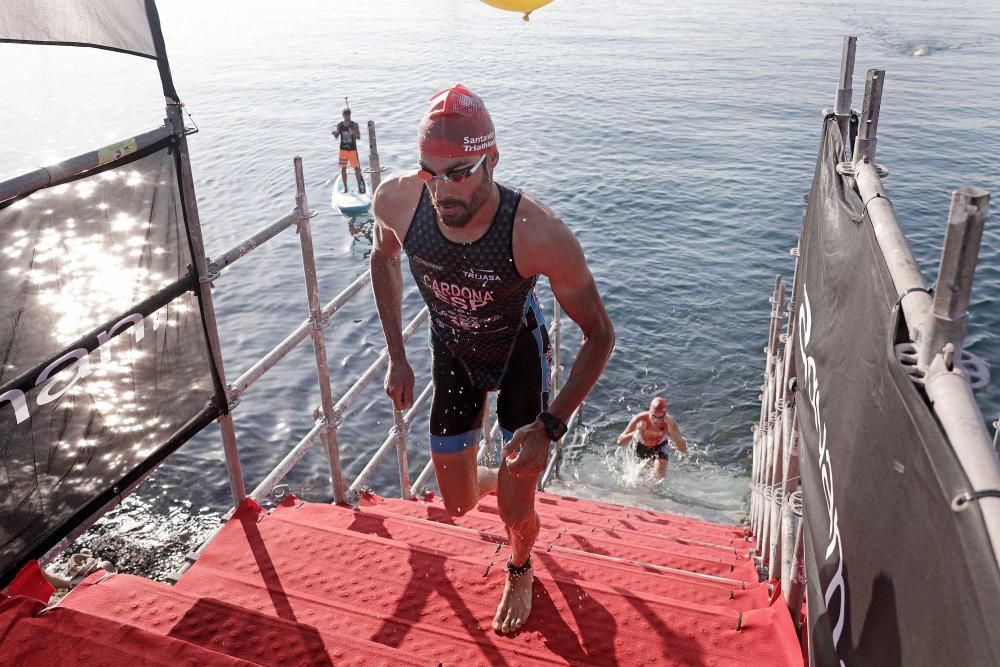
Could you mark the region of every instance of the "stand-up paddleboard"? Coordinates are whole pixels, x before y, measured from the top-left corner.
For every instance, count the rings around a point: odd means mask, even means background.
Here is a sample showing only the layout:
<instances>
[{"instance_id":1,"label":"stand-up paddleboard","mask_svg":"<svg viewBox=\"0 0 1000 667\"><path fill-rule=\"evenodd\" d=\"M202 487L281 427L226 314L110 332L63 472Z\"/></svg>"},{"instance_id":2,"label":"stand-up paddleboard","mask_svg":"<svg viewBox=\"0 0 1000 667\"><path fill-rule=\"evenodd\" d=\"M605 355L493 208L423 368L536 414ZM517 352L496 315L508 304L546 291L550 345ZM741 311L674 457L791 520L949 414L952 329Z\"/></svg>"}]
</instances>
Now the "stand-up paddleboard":
<instances>
[{"instance_id":1,"label":"stand-up paddleboard","mask_svg":"<svg viewBox=\"0 0 1000 667\"><path fill-rule=\"evenodd\" d=\"M337 174L333 182L332 205L345 215L359 215L368 212L371 204L370 192L358 193L356 177L349 173L347 190L345 193L340 174Z\"/></svg>"}]
</instances>

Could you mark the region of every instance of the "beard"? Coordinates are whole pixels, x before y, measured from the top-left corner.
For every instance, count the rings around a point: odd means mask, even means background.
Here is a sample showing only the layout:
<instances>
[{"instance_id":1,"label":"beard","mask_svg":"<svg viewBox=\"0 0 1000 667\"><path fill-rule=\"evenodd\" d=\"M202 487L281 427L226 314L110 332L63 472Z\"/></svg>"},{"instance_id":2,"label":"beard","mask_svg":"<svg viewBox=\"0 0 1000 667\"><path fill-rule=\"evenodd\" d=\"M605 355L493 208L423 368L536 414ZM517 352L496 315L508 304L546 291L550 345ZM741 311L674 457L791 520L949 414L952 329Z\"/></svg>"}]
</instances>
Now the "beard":
<instances>
[{"instance_id":1,"label":"beard","mask_svg":"<svg viewBox=\"0 0 1000 667\"><path fill-rule=\"evenodd\" d=\"M487 172L484 176L482 183L470 196L468 200L453 198L436 199L432 197L431 201L439 219L444 226L451 228L464 228L489 198L493 185L492 179Z\"/></svg>"}]
</instances>

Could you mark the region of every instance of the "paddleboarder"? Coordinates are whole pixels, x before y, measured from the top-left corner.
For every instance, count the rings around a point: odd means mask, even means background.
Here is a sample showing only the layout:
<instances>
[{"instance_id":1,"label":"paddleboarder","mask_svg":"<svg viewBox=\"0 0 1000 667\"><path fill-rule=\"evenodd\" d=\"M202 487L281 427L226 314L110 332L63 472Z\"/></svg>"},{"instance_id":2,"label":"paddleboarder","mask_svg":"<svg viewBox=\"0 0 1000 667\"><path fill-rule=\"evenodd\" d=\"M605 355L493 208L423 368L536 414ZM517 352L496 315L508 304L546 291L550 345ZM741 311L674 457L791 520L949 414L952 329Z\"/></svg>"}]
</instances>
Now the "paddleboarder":
<instances>
[{"instance_id":1,"label":"paddleboarder","mask_svg":"<svg viewBox=\"0 0 1000 667\"><path fill-rule=\"evenodd\" d=\"M400 411L413 404L414 378L402 340L401 302L403 287L400 255L405 250L413 277L430 310L433 396L430 418L431 454L444 505L457 518L474 508L483 495L497 491L499 511L511 544L504 588L492 626L498 633L514 632L525 623L531 608L533 578L530 554L540 528L534 505L536 483L545 467L551 442L564 436L567 420L599 378L614 345L614 331L578 241L554 212L529 195L493 181L499 157L493 123L482 99L460 85L433 95L418 131L419 169L391 177L380 185L374 196L374 242L370 260L373 289L390 359L384 389ZM534 289L538 275L546 276L564 311L582 328L583 342L564 387L549 405L550 352L545 323ZM498 391L497 412L505 444L499 470L476 466L488 391Z\"/></svg>"},{"instance_id":2,"label":"paddleboarder","mask_svg":"<svg viewBox=\"0 0 1000 667\"><path fill-rule=\"evenodd\" d=\"M681 453L687 453L687 444L680 431L678 423L667 411L667 403L664 397L655 397L651 402L649 409L634 416L617 440L619 447L634 444L636 455L641 459L655 459L655 473L658 478L662 478L666 475L669 459L667 449L671 440Z\"/></svg>"},{"instance_id":3,"label":"paddleboarder","mask_svg":"<svg viewBox=\"0 0 1000 667\"><path fill-rule=\"evenodd\" d=\"M351 165L354 169L359 191L362 194L366 192L366 185L361 170L357 147L357 141L361 136L358 124L351 120L351 108L345 107L342 112L343 119L331 133L340 140L339 163L341 170L341 182L345 192L347 192L347 167Z\"/></svg>"}]
</instances>

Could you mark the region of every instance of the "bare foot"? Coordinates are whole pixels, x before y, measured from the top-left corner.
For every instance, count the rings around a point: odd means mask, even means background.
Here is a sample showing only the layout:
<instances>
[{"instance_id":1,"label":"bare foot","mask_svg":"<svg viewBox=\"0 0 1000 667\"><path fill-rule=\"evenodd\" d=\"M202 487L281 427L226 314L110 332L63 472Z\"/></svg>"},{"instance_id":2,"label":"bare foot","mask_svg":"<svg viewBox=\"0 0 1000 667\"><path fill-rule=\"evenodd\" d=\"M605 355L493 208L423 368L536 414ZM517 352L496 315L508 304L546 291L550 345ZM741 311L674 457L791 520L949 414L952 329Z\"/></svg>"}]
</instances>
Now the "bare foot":
<instances>
[{"instance_id":1,"label":"bare foot","mask_svg":"<svg viewBox=\"0 0 1000 667\"><path fill-rule=\"evenodd\" d=\"M522 627L527 620L531 610L533 574L529 557L525 570L521 574L513 573L508 569L503 593L492 626L495 631L502 633L512 633Z\"/></svg>"}]
</instances>

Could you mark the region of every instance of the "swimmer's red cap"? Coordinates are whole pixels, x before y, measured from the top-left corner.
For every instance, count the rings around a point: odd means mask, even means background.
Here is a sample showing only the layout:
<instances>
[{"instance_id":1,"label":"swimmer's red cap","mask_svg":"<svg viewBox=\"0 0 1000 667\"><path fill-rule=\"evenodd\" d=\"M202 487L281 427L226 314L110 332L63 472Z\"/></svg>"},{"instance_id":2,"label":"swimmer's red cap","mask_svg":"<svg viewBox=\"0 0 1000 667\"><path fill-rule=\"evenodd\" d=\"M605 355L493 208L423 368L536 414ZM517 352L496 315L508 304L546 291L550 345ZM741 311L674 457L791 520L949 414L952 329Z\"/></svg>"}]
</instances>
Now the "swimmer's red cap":
<instances>
[{"instance_id":1,"label":"swimmer's red cap","mask_svg":"<svg viewBox=\"0 0 1000 667\"><path fill-rule=\"evenodd\" d=\"M418 146L421 153L429 156L449 158L471 157L497 151L494 126L489 113L482 99L463 86L457 85L436 94L430 99L428 108L418 129Z\"/></svg>"},{"instance_id":2,"label":"swimmer's red cap","mask_svg":"<svg viewBox=\"0 0 1000 667\"><path fill-rule=\"evenodd\" d=\"M651 401L650 408L650 412L654 414L661 415L666 413L667 401L662 397L656 397Z\"/></svg>"}]
</instances>

